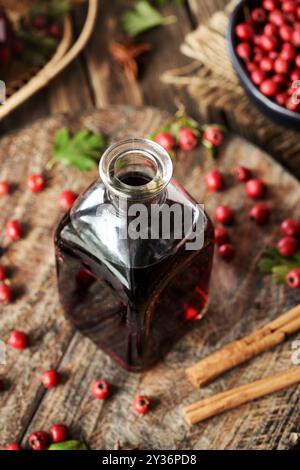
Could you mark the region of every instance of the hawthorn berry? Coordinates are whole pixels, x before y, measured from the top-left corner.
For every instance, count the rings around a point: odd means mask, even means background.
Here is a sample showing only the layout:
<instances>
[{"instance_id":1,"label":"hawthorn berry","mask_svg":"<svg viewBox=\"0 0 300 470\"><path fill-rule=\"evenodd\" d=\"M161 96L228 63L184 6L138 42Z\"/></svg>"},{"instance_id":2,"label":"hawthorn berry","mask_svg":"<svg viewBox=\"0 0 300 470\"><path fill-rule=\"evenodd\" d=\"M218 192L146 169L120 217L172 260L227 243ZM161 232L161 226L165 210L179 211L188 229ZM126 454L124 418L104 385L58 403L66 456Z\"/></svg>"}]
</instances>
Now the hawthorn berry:
<instances>
[{"instance_id":1,"label":"hawthorn berry","mask_svg":"<svg viewBox=\"0 0 300 470\"><path fill-rule=\"evenodd\" d=\"M266 204L262 203L257 203L249 212L249 214L250 218L254 220L258 225L262 225L268 222L270 215L270 210L268 206Z\"/></svg>"},{"instance_id":2,"label":"hawthorn berry","mask_svg":"<svg viewBox=\"0 0 300 470\"><path fill-rule=\"evenodd\" d=\"M30 446L32 450L46 450L48 446L49 442L49 436L47 432L43 431L37 431L30 434L28 441Z\"/></svg>"},{"instance_id":3,"label":"hawthorn berry","mask_svg":"<svg viewBox=\"0 0 300 470\"><path fill-rule=\"evenodd\" d=\"M287 257L293 256L298 249L299 244L298 243L298 242L294 237L290 236L284 236L277 244L277 248L279 252L282 256Z\"/></svg>"},{"instance_id":4,"label":"hawthorn berry","mask_svg":"<svg viewBox=\"0 0 300 470\"><path fill-rule=\"evenodd\" d=\"M222 143L224 140L224 133L218 128L211 126L204 131L203 137L203 141L204 140L210 143L215 147L219 147Z\"/></svg>"},{"instance_id":5,"label":"hawthorn berry","mask_svg":"<svg viewBox=\"0 0 300 470\"><path fill-rule=\"evenodd\" d=\"M91 393L94 398L103 400L107 398L110 394L110 385L106 380L102 379L98 380L96 380L92 385Z\"/></svg>"},{"instance_id":6,"label":"hawthorn berry","mask_svg":"<svg viewBox=\"0 0 300 470\"><path fill-rule=\"evenodd\" d=\"M0 303L6 305L10 303L12 299L12 290L10 286L3 282L0 282Z\"/></svg>"},{"instance_id":7,"label":"hawthorn berry","mask_svg":"<svg viewBox=\"0 0 300 470\"><path fill-rule=\"evenodd\" d=\"M60 382L60 375L57 371L53 369L50 369L42 373L42 382L43 386L47 389L50 389L56 387Z\"/></svg>"},{"instance_id":8,"label":"hawthorn berry","mask_svg":"<svg viewBox=\"0 0 300 470\"><path fill-rule=\"evenodd\" d=\"M294 288L300 288L300 268L295 268L288 273L286 277L286 282L289 287Z\"/></svg>"},{"instance_id":9,"label":"hawthorn berry","mask_svg":"<svg viewBox=\"0 0 300 470\"><path fill-rule=\"evenodd\" d=\"M196 133L193 129L187 128L181 128L179 131L178 142L181 149L185 151L192 151L197 147L198 143L198 137Z\"/></svg>"},{"instance_id":10,"label":"hawthorn berry","mask_svg":"<svg viewBox=\"0 0 300 470\"><path fill-rule=\"evenodd\" d=\"M18 220L11 220L6 223L5 228L7 237L12 241L16 241L20 239L22 235L22 231L20 223Z\"/></svg>"},{"instance_id":11,"label":"hawthorn berry","mask_svg":"<svg viewBox=\"0 0 300 470\"><path fill-rule=\"evenodd\" d=\"M55 424L51 427L50 432L50 434L52 442L57 443L66 441L68 437L68 427L63 424Z\"/></svg>"},{"instance_id":12,"label":"hawthorn berry","mask_svg":"<svg viewBox=\"0 0 300 470\"><path fill-rule=\"evenodd\" d=\"M286 236L291 236L295 237L300 236L300 223L299 221L294 219L289 218L282 221L280 228L281 232L281 233Z\"/></svg>"},{"instance_id":13,"label":"hawthorn berry","mask_svg":"<svg viewBox=\"0 0 300 470\"><path fill-rule=\"evenodd\" d=\"M231 223L234 219L234 213L232 209L229 206L225 205L219 205L215 210L215 217L218 222L225 225Z\"/></svg>"},{"instance_id":14,"label":"hawthorn berry","mask_svg":"<svg viewBox=\"0 0 300 470\"><path fill-rule=\"evenodd\" d=\"M244 182L248 181L251 177L251 171L247 168L243 166L239 166L234 169L234 173L235 177L238 182Z\"/></svg>"},{"instance_id":15,"label":"hawthorn berry","mask_svg":"<svg viewBox=\"0 0 300 470\"><path fill-rule=\"evenodd\" d=\"M215 242L218 246L226 244L229 240L229 236L228 232L225 227L216 227L214 231L214 234Z\"/></svg>"},{"instance_id":16,"label":"hawthorn berry","mask_svg":"<svg viewBox=\"0 0 300 470\"><path fill-rule=\"evenodd\" d=\"M33 174L28 177L28 179L27 184L30 191L34 193L42 191L44 188L44 184L45 182L43 176L39 174Z\"/></svg>"},{"instance_id":17,"label":"hawthorn berry","mask_svg":"<svg viewBox=\"0 0 300 470\"><path fill-rule=\"evenodd\" d=\"M78 196L78 194L74 192L69 190L65 190L60 194L58 202L60 207L64 210L66 210L66 211L71 209Z\"/></svg>"},{"instance_id":18,"label":"hawthorn berry","mask_svg":"<svg viewBox=\"0 0 300 470\"><path fill-rule=\"evenodd\" d=\"M132 406L134 410L143 415L148 413L151 407L151 403L150 398L144 395L143 396L141 395L142 396L137 396L134 401Z\"/></svg>"},{"instance_id":19,"label":"hawthorn berry","mask_svg":"<svg viewBox=\"0 0 300 470\"><path fill-rule=\"evenodd\" d=\"M168 132L161 132L157 134L155 138L155 142L162 146L164 149L168 151L173 149L175 145L175 138Z\"/></svg>"},{"instance_id":20,"label":"hawthorn berry","mask_svg":"<svg viewBox=\"0 0 300 470\"><path fill-rule=\"evenodd\" d=\"M21 446L16 442L12 442L6 445L5 450L12 451L19 451L23 450Z\"/></svg>"},{"instance_id":21,"label":"hawthorn berry","mask_svg":"<svg viewBox=\"0 0 300 470\"><path fill-rule=\"evenodd\" d=\"M213 170L208 173L205 177L205 179L206 187L211 190L216 192L217 191L221 190L224 186L224 179L222 173L218 170Z\"/></svg>"},{"instance_id":22,"label":"hawthorn berry","mask_svg":"<svg viewBox=\"0 0 300 470\"><path fill-rule=\"evenodd\" d=\"M12 347L13 349L22 350L27 348L29 343L29 339L27 334L22 331L18 330L13 330L15 331L12 331L8 340L8 345Z\"/></svg>"},{"instance_id":23,"label":"hawthorn berry","mask_svg":"<svg viewBox=\"0 0 300 470\"><path fill-rule=\"evenodd\" d=\"M245 190L246 194L249 198L255 199L259 199L260 198L264 195L265 191L265 186L263 182L259 179L251 179L246 182L245 186Z\"/></svg>"},{"instance_id":24,"label":"hawthorn berry","mask_svg":"<svg viewBox=\"0 0 300 470\"><path fill-rule=\"evenodd\" d=\"M0 196L8 195L10 192L10 187L8 182L6 181L0 181Z\"/></svg>"},{"instance_id":25,"label":"hawthorn berry","mask_svg":"<svg viewBox=\"0 0 300 470\"><path fill-rule=\"evenodd\" d=\"M234 258L235 254L235 250L232 244L228 243L222 245L220 245L218 249L218 253L220 257L229 262L230 261Z\"/></svg>"}]
</instances>

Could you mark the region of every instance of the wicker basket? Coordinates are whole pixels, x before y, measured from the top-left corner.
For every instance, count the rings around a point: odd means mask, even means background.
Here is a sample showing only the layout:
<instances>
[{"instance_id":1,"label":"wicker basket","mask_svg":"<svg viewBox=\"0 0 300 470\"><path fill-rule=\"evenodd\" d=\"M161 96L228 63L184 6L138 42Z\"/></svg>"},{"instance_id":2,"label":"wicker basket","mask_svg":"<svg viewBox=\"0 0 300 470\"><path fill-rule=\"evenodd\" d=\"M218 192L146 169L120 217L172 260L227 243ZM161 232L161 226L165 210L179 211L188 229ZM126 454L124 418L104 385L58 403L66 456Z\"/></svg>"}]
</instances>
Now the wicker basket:
<instances>
[{"instance_id":1,"label":"wicker basket","mask_svg":"<svg viewBox=\"0 0 300 470\"><path fill-rule=\"evenodd\" d=\"M26 70L19 74L17 79L9 80L6 84L6 100L0 107L0 120L4 118L38 91L44 87L57 75L74 60L86 45L90 37L94 27L97 15L99 0L88 0L88 10L86 20L82 30L76 41L72 45L72 25L70 16L66 13L63 24L63 36L55 52L49 61L38 68ZM16 0L5 0L13 4ZM11 16L15 15L12 9ZM24 8L28 5L24 2Z\"/></svg>"}]
</instances>

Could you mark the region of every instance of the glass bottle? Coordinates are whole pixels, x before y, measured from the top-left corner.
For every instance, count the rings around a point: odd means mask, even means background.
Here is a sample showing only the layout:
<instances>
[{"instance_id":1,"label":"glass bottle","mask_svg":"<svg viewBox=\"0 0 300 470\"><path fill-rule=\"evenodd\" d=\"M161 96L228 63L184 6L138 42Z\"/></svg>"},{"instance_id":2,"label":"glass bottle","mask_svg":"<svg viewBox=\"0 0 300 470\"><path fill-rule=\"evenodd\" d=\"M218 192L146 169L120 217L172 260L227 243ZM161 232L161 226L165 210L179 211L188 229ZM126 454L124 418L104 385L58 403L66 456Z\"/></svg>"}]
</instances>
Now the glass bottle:
<instances>
[{"instance_id":1,"label":"glass bottle","mask_svg":"<svg viewBox=\"0 0 300 470\"><path fill-rule=\"evenodd\" d=\"M203 209L172 177L172 162L167 152L157 144L145 139L129 139L112 145L100 159L100 173L101 179L92 184L78 199L72 209L61 220L55 234L56 257L59 295L66 316L78 330L88 337L122 366L131 371L139 371L147 369L159 361L178 339L203 316L207 305L209 281L211 272L214 247L213 226Z\"/></svg>"}]
</instances>

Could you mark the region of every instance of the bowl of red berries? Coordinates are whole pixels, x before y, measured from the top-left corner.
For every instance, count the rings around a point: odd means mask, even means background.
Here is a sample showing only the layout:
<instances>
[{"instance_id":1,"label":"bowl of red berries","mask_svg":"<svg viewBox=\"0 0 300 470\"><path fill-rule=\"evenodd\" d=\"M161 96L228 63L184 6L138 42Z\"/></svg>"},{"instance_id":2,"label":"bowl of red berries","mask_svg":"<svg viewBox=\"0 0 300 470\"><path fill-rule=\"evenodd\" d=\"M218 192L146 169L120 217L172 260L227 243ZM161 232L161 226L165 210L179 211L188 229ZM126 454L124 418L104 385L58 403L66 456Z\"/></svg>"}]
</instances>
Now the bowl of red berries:
<instances>
[{"instance_id":1,"label":"bowl of red berries","mask_svg":"<svg viewBox=\"0 0 300 470\"><path fill-rule=\"evenodd\" d=\"M281 125L291 128L300 129L300 0L242 0L233 11L230 18L228 30L228 36L229 52L233 65L241 83L250 98L260 111L272 120Z\"/></svg>"}]
</instances>

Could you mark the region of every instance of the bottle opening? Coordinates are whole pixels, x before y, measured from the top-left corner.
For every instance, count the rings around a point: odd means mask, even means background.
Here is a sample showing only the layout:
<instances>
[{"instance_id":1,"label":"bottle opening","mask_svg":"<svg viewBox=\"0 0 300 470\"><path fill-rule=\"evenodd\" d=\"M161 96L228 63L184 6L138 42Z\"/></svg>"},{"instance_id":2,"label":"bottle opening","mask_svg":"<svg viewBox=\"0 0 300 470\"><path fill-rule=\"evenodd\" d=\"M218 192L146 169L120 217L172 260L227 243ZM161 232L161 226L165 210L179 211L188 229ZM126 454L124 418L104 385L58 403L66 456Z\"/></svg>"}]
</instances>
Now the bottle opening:
<instances>
[{"instance_id":1,"label":"bottle opening","mask_svg":"<svg viewBox=\"0 0 300 470\"><path fill-rule=\"evenodd\" d=\"M169 154L160 146L154 142L146 139L129 139L117 143L107 149L100 161L100 176L110 192L114 193L120 197L142 199L154 196L163 190L167 185L172 177L173 167Z\"/></svg>"}]
</instances>

